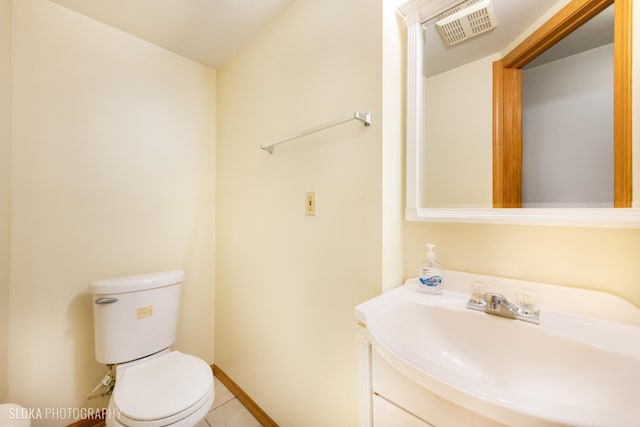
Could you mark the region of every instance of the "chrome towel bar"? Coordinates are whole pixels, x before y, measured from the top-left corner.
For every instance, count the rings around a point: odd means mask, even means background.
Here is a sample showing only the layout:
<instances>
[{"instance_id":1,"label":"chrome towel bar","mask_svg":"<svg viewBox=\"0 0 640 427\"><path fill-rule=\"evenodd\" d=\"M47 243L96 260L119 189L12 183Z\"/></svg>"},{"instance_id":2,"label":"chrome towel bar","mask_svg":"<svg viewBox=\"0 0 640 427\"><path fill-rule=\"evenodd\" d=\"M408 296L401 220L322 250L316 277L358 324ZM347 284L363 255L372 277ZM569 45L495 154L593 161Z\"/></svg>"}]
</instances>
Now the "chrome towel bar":
<instances>
[{"instance_id":1,"label":"chrome towel bar","mask_svg":"<svg viewBox=\"0 0 640 427\"><path fill-rule=\"evenodd\" d=\"M274 143L267 145L261 145L260 148L267 151L271 154L273 154L275 146L319 131L345 123L352 120L360 120L366 128L371 125L371 113L369 112L364 113L356 112L351 115L305 130L293 136L288 137Z\"/></svg>"}]
</instances>

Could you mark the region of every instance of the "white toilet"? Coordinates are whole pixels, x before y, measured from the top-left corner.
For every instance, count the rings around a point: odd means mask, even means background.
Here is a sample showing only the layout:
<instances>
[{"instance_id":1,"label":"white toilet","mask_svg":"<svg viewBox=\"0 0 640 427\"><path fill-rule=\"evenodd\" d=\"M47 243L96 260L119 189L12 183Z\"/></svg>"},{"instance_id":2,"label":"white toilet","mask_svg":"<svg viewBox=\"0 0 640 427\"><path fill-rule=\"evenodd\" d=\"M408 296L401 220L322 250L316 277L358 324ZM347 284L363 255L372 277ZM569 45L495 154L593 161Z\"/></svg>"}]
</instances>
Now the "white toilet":
<instances>
[{"instance_id":1,"label":"white toilet","mask_svg":"<svg viewBox=\"0 0 640 427\"><path fill-rule=\"evenodd\" d=\"M0 406L0 427L30 427L31 423L29 419L29 412L24 408L18 405L10 403L2 403Z\"/></svg>"},{"instance_id":2,"label":"white toilet","mask_svg":"<svg viewBox=\"0 0 640 427\"><path fill-rule=\"evenodd\" d=\"M109 404L106 420L107 427L157 427L161 426L192 427L202 420L211 407L214 397L214 380L210 366L199 358L168 349L176 340L181 282L185 276L181 270L101 280L91 283L89 287L93 297L93 304L96 360L103 364L115 365L115 385Z\"/></svg>"}]
</instances>

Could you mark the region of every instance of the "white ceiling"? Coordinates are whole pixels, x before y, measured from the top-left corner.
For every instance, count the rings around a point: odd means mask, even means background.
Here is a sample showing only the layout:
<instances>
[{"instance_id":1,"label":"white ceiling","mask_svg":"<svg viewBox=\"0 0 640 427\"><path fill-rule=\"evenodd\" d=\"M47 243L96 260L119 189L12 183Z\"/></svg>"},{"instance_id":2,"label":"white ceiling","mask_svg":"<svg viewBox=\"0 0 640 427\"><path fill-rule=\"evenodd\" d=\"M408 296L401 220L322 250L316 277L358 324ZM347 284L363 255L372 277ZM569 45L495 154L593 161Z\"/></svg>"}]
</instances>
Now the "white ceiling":
<instances>
[{"instance_id":1,"label":"white ceiling","mask_svg":"<svg viewBox=\"0 0 640 427\"><path fill-rule=\"evenodd\" d=\"M215 69L219 67L237 51L243 44L290 4L294 0L50 0L59 4L195 61Z\"/></svg>"},{"instance_id":2,"label":"white ceiling","mask_svg":"<svg viewBox=\"0 0 640 427\"><path fill-rule=\"evenodd\" d=\"M59 4L212 68L217 69L236 52L243 44L280 13L295 0L50 0ZM434 26L437 17L427 22L425 31L424 74L428 77L503 50L513 40L560 0L493 0L498 23L495 29L452 47L446 47ZM579 41L602 45L612 33L612 14L608 19L594 22L592 31L587 31L587 26L580 36L573 36ZM569 49L578 49L571 43L565 43Z\"/></svg>"},{"instance_id":3,"label":"white ceiling","mask_svg":"<svg viewBox=\"0 0 640 427\"><path fill-rule=\"evenodd\" d=\"M425 24L424 37L423 74L428 77L452 69L495 53L500 52L550 9L561 0L493 0L498 25L495 29L450 47L445 45L435 27L436 18L430 20ZM567 42L563 43L564 49L560 44L556 45L556 55L566 56L607 43L610 34L612 43L613 29L613 10L611 6L608 11L601 14L581 27L581 35L566 37ZM549 61L554 59L549 55L543 59L541 54L540 61Z\"/></svg>"}]
</instances>

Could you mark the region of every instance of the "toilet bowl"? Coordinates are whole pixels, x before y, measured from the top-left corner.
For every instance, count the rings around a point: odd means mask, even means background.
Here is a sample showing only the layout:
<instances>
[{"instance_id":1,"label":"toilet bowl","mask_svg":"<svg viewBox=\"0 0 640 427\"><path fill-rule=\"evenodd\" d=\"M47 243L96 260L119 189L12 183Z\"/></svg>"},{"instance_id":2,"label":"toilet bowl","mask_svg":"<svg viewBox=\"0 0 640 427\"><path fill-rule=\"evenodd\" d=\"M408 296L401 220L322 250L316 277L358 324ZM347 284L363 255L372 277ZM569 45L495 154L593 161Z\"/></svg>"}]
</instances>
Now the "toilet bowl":
<instances>
[{"instance_id":1,"label":"toilet bowl","mask_svg":"<svg viewBox=\"0 0 640 427\"><path fill-rule=\"evenodd\" d=\"M107 426L156 427L168 425L175 426L192 426L204 418L212 404L214 396L213 380L210 367L201 359L175 351L166 350L148 358L117 366L116 371L116 383L108 408Z\"/></svg>"},{"instance_id":2,"label":"toilet bowl","mask_svg":"<svg viewBox=\"0 0 640 427\"><path fill-rule=\"evenodd\" d=\"M30 427L31 423L28 417L26 409L18 405L10 403L0 404L0 427Z\"/></svg>"},{"instance_id":3,"label":"toilet bowl","mask_svg":"<svg viewBox=\"0 0 640 427\"><path fill-rule=\"evenodd\" d=\"M107 426L152 427L169 426L182 427L190 427L202 420L212 405L214 397L214 387L210 367L201 359L175 351L166 350L148 358L117 366L116 371L116 383L108 408Z\"/></svg>"},{"instance_id":4,"label":"toilet bowl","mask_svg":"<svg viewBox=\"0 0 640 427\"><path fill-rule=\"evenodd\" d=\"M97 281L89 284L94 300L94 324L96 359L102 363L115 366L115 382L106 413L106 427L193 427L204 418L211 407L214 399L214 380L210 366L200 358L169 349L176 339L180 287L184 274L180 271L164 272Z\"/></svg>"}]
</instances>

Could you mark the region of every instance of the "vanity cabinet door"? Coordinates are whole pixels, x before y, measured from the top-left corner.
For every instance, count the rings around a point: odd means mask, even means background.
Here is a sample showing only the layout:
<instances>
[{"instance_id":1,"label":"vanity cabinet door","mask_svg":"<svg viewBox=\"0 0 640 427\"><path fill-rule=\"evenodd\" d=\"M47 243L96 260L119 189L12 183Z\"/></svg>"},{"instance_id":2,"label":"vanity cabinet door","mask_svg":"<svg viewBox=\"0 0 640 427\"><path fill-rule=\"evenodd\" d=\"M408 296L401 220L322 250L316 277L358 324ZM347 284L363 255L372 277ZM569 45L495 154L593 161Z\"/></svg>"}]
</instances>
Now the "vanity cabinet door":
<instances>
[{"instance_id":1,"label":"vanity cabinet door","mask_svg":"<svg viewBox=\"0 0 640 427\"><path fill-rule=\"evenodd\" d=\"M432 425L413 415L407 412L383 398L374 394L373 399L373 413L374 427L433 427Z\"/></svg>"},{"instance_id":2,"label":"vanity cabinet door","mask_svg":"<svg viewBox=\"0 0 640 427\"><path fill-rule=\"evenodd\" d=\"M452 427L468 426L483 427L507 427L506 425L493 421L443 398L424 388L401 373L388 363L375 349L372 353L372 372L374 427L425 426ZM376 416L380 415L381 420L379 425ZM394 408L388 408L389 404ZM375 408L379 408L378 413Z\"/></svg>"}]
</instances>

